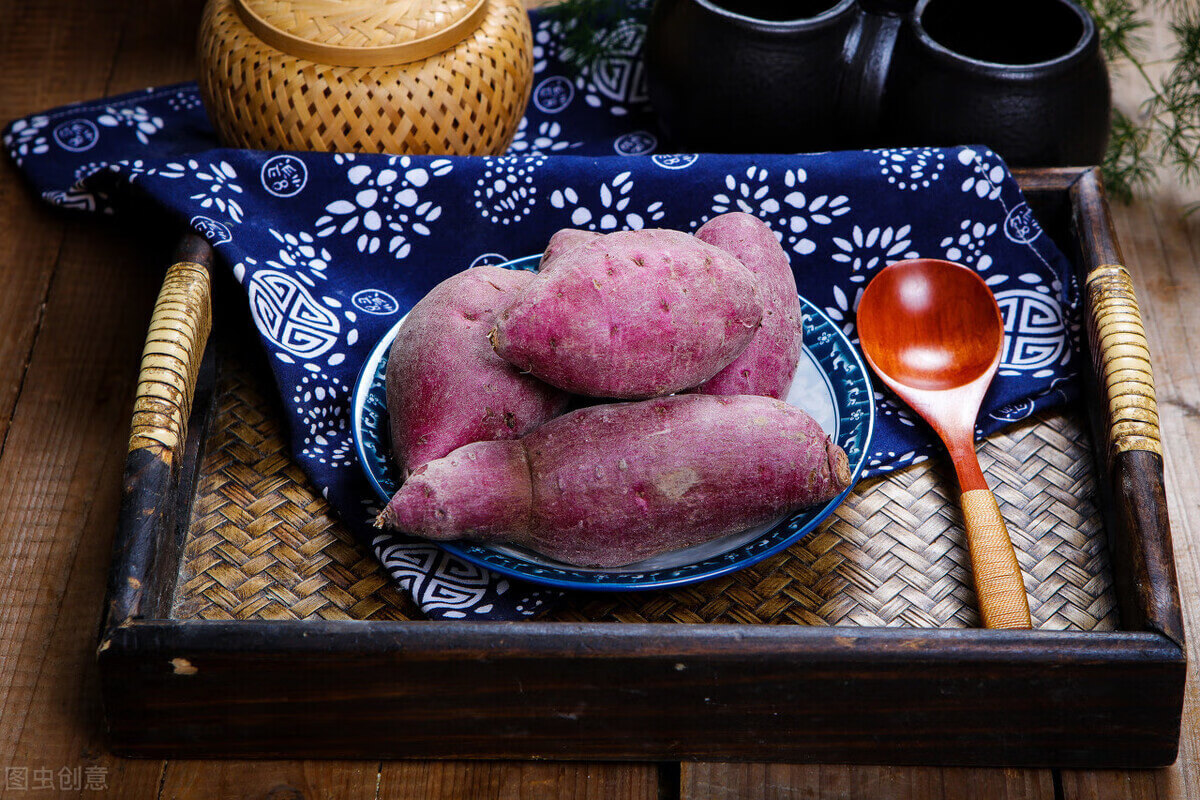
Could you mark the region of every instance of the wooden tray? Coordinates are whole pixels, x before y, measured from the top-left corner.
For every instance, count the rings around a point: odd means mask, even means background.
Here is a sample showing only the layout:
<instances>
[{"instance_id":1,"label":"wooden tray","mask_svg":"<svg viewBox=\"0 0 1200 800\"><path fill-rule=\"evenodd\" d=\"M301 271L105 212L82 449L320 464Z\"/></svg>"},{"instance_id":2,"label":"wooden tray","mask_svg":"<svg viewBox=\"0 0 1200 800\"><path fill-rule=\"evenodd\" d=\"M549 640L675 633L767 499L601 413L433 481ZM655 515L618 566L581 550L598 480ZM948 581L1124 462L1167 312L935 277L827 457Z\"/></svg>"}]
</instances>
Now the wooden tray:
<instances>
[{"instance_id":1,"label":"wooden tray","mask_svg":"<svg viewBox=\"0 0 1200 800\"><path fill-rule=\"evenodd\" d=\"M1065 169L1020 172L1018 178L1043 225L1072 259L1085 286L1091 369L1084 407L1041 416L988 441L981 459L1014 531L1037 629L1030 631L978 630L949 471L934 462L859 487L826 526L789 551L733 576L674 591L579 597L535 622L421 621L368 553L354 545L287 455L279 410L261 364L247 354L244 303L209 271L207 244L190 237L167 275L147 340L127 464L124 502L98 656L110 743L122 755L150 756L689 759L809 762L1146 767L1169 764L1176 758L1186 668L1148 349L1101 188L1093 171ZM226 301L208 348L213 281Z\"/></svg>"}]
</instances>

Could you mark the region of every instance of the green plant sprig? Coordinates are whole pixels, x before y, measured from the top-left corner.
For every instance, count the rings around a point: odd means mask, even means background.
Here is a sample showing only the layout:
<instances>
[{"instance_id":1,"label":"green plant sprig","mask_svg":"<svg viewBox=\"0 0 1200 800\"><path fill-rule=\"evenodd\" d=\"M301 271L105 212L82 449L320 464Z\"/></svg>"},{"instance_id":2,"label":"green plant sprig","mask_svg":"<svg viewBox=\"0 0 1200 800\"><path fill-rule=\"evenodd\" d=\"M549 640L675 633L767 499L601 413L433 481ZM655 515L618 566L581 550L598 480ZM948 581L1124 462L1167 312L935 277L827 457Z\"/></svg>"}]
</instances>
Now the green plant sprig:
<instances>
[{"instance_id":1,"label":"green plant sprig","mask_svg":"<svg viewBox=\"0 0 1200 800\"><path fill-rule=\"evenodd\" d=\"M1187 186L1200 182L1200 4L1195 0L1081 0L1096 20L1106 58L1112 71L1117 72L1126 67L1134 69L1148 96L1135 111L1114 109L1109 147L1101 171L1112 195L1126 200L1153 187L1158 179L1157 167L1167 164ZM1145 15L1154 12L1167 14L1174 45L1169 60L1172 66L1160 80L1154 77L1145 58L1146 44L1142 34L1149 23Z\"/></svg>"}]
</instances>

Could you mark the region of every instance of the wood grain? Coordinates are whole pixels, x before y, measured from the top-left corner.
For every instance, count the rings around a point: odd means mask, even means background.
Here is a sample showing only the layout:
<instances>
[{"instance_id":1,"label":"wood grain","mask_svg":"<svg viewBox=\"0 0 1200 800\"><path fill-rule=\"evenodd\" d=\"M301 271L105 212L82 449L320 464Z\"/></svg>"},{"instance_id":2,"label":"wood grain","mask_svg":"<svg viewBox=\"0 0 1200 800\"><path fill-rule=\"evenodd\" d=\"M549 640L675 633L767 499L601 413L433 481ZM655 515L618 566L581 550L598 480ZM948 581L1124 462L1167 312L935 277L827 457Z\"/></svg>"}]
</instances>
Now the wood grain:
<instances>
[{"instance_id":1,"label":"wood grain","mask_svg":"<svg viewBox=\"0 0 1200 800\"><path fill-rule=\"evenodd\" d=\"M118 487L124 449L118 432L125 424L132 364L125 348L139 336L137 310L148 274L127 262L141 258L109 226L49 211L33 199L5 158L0 195L0 321L0 375L0 441L4 442L0 465L0 642L0 766L50 769L100 767L110 788L141 797L157 790L160 763L125 764L104 751L93 645L116 512L112 491ZM82 4L65 14L63 4L5 2L0 10L7 23L0 31L0 111L5 119L106 92L127 11L119 1Z\"/></svg>"},{"instance_id":2,"label":"wood grain","mask_svg":"<svg viewBox=\"0 0 1200 800\"><path fill-rule=\"evenodd\" d=\"M573 763L515 763L493 762L425 761L421 762L384 762L381 773L379 800L423 800L435 798L489 798L493 800L651 800L658 797L657 772L653 764Z\"/></svg>"},{"instance_id":3,"label":"wood grain","mask_svg":"<svg viewBox=\"0 0 1200 800\"><path fill-rule=\"evenodd\" d=\"M228 761L213 762L189 760L167 762L159 794L144 797L157 797L161 800L292 800L335 798L339 800L374 800L377 796L379 762L369 761Z\"/></svg>"},{"instance_id":4,"label":"wood grain","mask_svg":"<svg viewBox=\"0 0 1200 800\"><path fill-rule=\"evenodd\" d=\"M117 2L98 2L81 9L80 13L64 18L54 4L9 2L0 5L6 24L0 28L0 48L6 66L20 64L21 68L0 71L0 120L8 120L83 97L102 94L118 44L119 20L123 15ZM42 309L64 233L62 217L33 201L12 162L5 156L0 173L0 263L13 266L0 271L0 320L6 321L0 341L0 444L2 447L16 400L24 379L33 342L42 319ZM87 49L100 69L79 70L73 53Z\"/></svg>"},{"instance_id":5,"label":"wood grain","mask_svg":"<svg viewBox=\"0 0 1200 800\"><path fill-rule=\"evenodd\" d=\"M21 643L0 666L0 753L6 765L72 767L102 756L94 645L117 509L113 494L118 491L132 383L137 365L129 350L145 334L137 331L151 300L151 273L131 267L149 254L139 248L113 238L111 229L90 221L71 224L27 376L0 461L0 564L7 565L0 582L0 640ZM158 772L150 762L129 774L136 783Z\"/></svg>"},{"instance_id":6,"label":"wood grain","mask_svg":"<svg viewBox=\"0 0 1200 800\"><path fill-rule=\"evenodd\" d=\"M154 798L161 778L188 796L221 797L245 787L261 798L277 787L298 787L310 797L353 796L372 771L326 762L171 762L116 759L102 751L94 675L87 675L115 509L124 436L122 401L132 397L132 371L155 283L142 271L154 254L120 244L120 232L108 226L81 224L39 205L6 161L0 168L0 429L0 504L0 764L38 765L51 758L106 765L110 797ZM1167 487L1186 628L1197 631L1200 553L1190 539L1200 528L1200 404L1196 399L1200 386L1200 269L1198 220L1180 221L1180 204L1169 199L1116 209L1117 224L1147 325L1159 392ZM53 0L29 3L0 2L6 25L0 29L0 108L5 119L69 101L181 79L177 59L190 52L190 28L179 20L196 18L199 3ZM680 797L911 797L1053 797L1049 771L1013 771L684 764ZM417 762L385 765L378 797L454 796L456 788L480 797L591 796L653 796L644 766L599 774L593 765L550 765ZM1200 796L1200 746L1195 677L1188 681L1180 761L1169 770L1062 772L1063 798L1184 798ZM46 354L65 343L81 352L65 371ZM103 373L91 391L67 392L66 378L89 379ZM114 304L112 286L132 277L130 299ZM90 289L94 302L110 304L103 313L79 305ZM1197 659L1194 635L1188 652Z\"/></svg>"},{"instance_id":7,"label":"wood grain","mask_svg":"<svg viewBox=\"0 0 1200 800\"><path fill-rule=\"evenodd\" d=\"M992 769L947 769L928 767L841 766L837 765L707 764L682 764L680 800L797 800L813 798L840 798L844 800L924 800L943 797L958 800L1055 800L1053 777L1049 770Z\"/></svg>"},{"instance_id":8,"label":"wood grain","mask_svg":"<svg viewBox=\"0 0 1200 800\"><path fill-rule=\"evenodd\" d=\"M1200 380L1200 253L1200 218L1183 216L1182 202L1170 186L1158 199L1115 208L1115 223L1141 308L1156 376L1163 443L1165 480L1185 629L1193 632L1188 641L1188 658L1194 665L1200 656L1195 633L1200 628L1200 553L1191 534L1200 529L1200 457L1200 405L1196 401ZM1146 773L1063 771L1064 797L1109 800L1134 800L1140 798L1187 798L1200 796L1200 728L1197 724L1197 681L1193 674L1186 683L1179 758L1172 768Z\"/></svg>"}]
</instances>

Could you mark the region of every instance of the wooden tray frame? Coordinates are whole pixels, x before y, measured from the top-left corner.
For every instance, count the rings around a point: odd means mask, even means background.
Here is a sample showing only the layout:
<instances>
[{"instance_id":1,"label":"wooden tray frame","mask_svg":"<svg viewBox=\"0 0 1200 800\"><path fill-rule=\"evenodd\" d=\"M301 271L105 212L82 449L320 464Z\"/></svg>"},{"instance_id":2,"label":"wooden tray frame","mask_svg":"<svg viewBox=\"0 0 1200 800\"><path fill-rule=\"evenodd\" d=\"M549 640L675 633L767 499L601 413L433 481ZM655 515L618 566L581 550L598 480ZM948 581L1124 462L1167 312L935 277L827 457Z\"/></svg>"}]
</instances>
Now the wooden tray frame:
<instances>
[{"instance_id":1,"label":"wooden tray frame","mask_svg":"<svg viewBox=\"0 0 1200 800\"><path fill-rule=\"evenodd\" d=\"M210 249L200 238L188 237L165 281L147 341L98 660L110 744L118 754L154 757L685 759L843 763L1103 767L1150 767L1173 763L1177 753L1186 665L1182 622L1170 540L1149 354L1100 183L1092 169L1019 171L1018 178L1041 220L1073 259L1086 290L1092 371L1087 391L1121 630L1100 632L544 622L216 621L168 619L213 392L212 352L203 353L211 318Z\"/></svg>"}]
</instances>

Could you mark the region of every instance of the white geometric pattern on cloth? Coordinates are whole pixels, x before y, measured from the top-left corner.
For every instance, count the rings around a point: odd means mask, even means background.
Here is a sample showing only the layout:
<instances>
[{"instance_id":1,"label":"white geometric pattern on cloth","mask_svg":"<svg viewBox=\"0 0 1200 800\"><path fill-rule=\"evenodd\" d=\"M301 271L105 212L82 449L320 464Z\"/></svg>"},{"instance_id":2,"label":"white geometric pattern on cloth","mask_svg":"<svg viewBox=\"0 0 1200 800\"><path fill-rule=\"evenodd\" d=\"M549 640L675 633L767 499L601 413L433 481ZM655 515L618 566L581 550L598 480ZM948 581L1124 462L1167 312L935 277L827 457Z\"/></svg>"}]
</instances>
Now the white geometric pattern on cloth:
<instances>
[{"instance_id":1,"label":"white geometric pattern on cloth","mask_svg":"<svg viewBox=\"0 0 1200 800\"><path fill-rule=\"evenodd\" d=\"M299 358L310 373L320 371L323 366L312 362L324 356L326 365L332 367L341 364L348 356L344 349L332 349L339 341L352 348L359 340L358 307L330 295L313 296L308 290L329 279L328 271L332 258L331 252L307 232L288 233L267 229L271 236L281 245L275 257L266 261L266 269L261 269L258 261L249 257L234 265L233 272L238 281L246 284L253 318L264 338L278 346L275 357L285 363L293 364ZM254 271L246 283L247 268Z\"/></svg>"},{"instance_id":2,"label":"white geometric pattern on cloth","mask_svg":"<svg viewBox=\"0 0 1200 800\"><path fill-rule=\"evenodd\" d=\"M284 233L269 228L269 233L283 246L274 260L268 260L267 264L277 269L288 271L293 273L309 286L316 286L315 279L324 280L328 278L326 272L332 259L330 251L323 247L318 251L316 241L312 235L306 232L296 234Z\"/></svg>"},{"instance_id":3,"label":"white geometric pattern on cloth","mask_svg":"<svg viewBox=\"0 0 1200 800\"><path fill-rule=\"evenodd\" d=\"M640 53L646 30L645 24L626 19L617 24L613 29L602 35L601 46L606 55L581 71L575 85L583 94L588 105L599 108L607 103L611 114L622 117L630 112L628 106L644 103L649 99L644 63Z\"/></svg>"},{"instance_id":4,"label":"white geometric pattern on cloth","mask_svg":"<svg viewBox=\"0 0 1200 800\"><path fill-rule=\"evenodd\" d=\"M624 156L648 155L656 150L658 143L657 137L647 131L639 130L623 134L616 139L613 144L614 153Z\"/></svg>"},{"instance_id":5,"label":"white geometric pattern on cloth","mask_svg":"<svg viewBox=\"0 0 1200 800\"><path fill-rule=\"evenodd\" d=\"M187 88L179 91L168 98L167 102L169 107L175 111L185 111L194 109L198 109L203 105L197 88Z\"/></svg>"},{"instance_id":6,"label":"white geometric pattern on cloth","mask_svg":"<svg viewBox=\"0 0 1200 800\"><path fill-rule=\"evenodd\" d=\"M1057 300L1047 293L1024 289L1009 289L995 294L1005 321L1005 337L1001 368L1006 375L1018 372L1032 372L1036 378L1054 374L1053 367L1065 364L1069 360L1070 350L1063 310Z\"/></svg>"},{"instance_id":7,"label":"white geometric pattern on cloth","mask_svg":"<svg viewBox=\"0 0 1200 800\"><path fill-rule=\"evenodd\" d=\"M105 195L80 190L50 191L44 194L42 198L49 202L60 207L92 212L100 209L103 213L112 214L114 209L105 202Z\"/></svg>"},{"instance_id":8,"label":"white geometric pattern on cloth","mask_svg":"<svg viewBox=\"0 0 1200 800\"><path fill-rule=\"evenodd\" d=\"M864 290L863 286L853 287L855 291L852 301L843 288L835 284L830 288L834 301L834 306L826 306L822 309L832 320L841 324L842 331L853 341L857 342L857 338L853 319Z\"/></svg>"},{"instance_id":9,"label":"white geometric pattern on cloth","mask_svg":"<svg viewBox=\"0 0 1200 800\"><path fill-rule=\"evenodd\" d=\"M817 249L817 243L807 235L814 226L828 226L837 218L850 212L849 198L844 195L813 194L807 197L801 186L808 180L804 168L788 169L783 174L784 187L789 190L781 203L776 198L779 189L770 183L768 169L751 165L743 176L725 175L723 189L713 195L710 211L691 223L693 229L717 215L737 211L757 216L771 224L782 244L800 255L810 255Z\"/></svg>"},{"instance_id":10,"label":"white geometric pattern on cloth","mask_svg":"<svg viewBox=\"0 0 1200 800\"><path fill-rule=\"evenodd\" d=\"M365 313L377 316L387 316L397 313L399 309L399 302L389 293L379 288L368 288L357 291L352 297L350 302L357 308Z\"/></svg>"},{"instance_id":11,"label":"white geometric pattern on cloth","mask_svg":"<svg viewBox=\"0 0 1200 800\"><path fill-rule=\"evenodd\" d=\"M540 20L533 33L533 45L532 54L534 61L533 71L535 75L542 73L550 66L551 61L559 52L561 44L562 23L555 19L547 19Z\"/></svg>"},{"instance_id":12,"label":"white geometric pattern on cloth","mask_svg":"<svg viewBox=\"0 0 1200 800\"><path fill-rule=\"evenodd\" d=\"M566 109L574 98L575 90L570 80L562 76L551 76L539 82L533 89L531 99L537 109L545 113L558 113Z\"/></svg>"},{"instance_id":13,"label":"white geometric pattern on cloth","mask_svg":"<svg viewBox=\"0 0 1200 800\"><path fill-rule=\"evenodd\" d=\"M253 319L261 334L273 344L302 360L312 360L329 350L338 340L341 326L336 316L320 305L297 279L288 274L275 270L258 270L251 276L248 285L249 302Z\"/></svg>"},{"instance_id":14,"label":"white geometric pattern on cloth","mask_svg":"<svg viewBox=\"0 0 1200 800\"><path fill-rule=\"evenodd\" d=\"M92 121L84 119L67 120L55 126L52 136L58 146L70 152L84 152L95 146L100 136L99 128Z\"/></svg>"},{"instance_id":15,"label":"white geometric pattern on cloth","mask_svg":"<svg viewBox=\"0 0 1200 800\"><path fill-rule=\"evenodd\" d=\"M668 170L679 170L686 169L696 163L699 159L699 155L694 153L674 153L670 154L659 154L652 156L652 161L655 165Z\"/></svg>"},{"instance_id":16,"label":"white geometric pattern on cloth","mask_svg":"<svg viewBox=\"0 0 1200 800\"><path fill-rule=\"evenodd\" d=\"M483 615L493 610L491 604L484 604L490 588L500 594L499 587L492 587L492 575L479 567L448 555L435 545L401 542L388 535L375 537L374 546L377 557L394 580L413 595L414 599L426 613L434 611L447 618L465 618L468 612ZM528 615L535 613L535 609L519 612Z\"/></svg>"}]
</instances>

